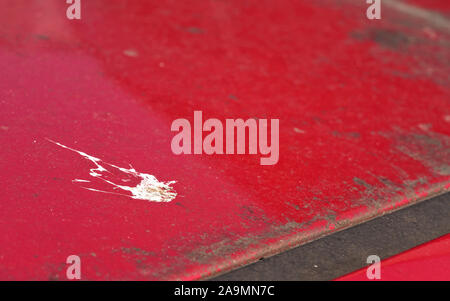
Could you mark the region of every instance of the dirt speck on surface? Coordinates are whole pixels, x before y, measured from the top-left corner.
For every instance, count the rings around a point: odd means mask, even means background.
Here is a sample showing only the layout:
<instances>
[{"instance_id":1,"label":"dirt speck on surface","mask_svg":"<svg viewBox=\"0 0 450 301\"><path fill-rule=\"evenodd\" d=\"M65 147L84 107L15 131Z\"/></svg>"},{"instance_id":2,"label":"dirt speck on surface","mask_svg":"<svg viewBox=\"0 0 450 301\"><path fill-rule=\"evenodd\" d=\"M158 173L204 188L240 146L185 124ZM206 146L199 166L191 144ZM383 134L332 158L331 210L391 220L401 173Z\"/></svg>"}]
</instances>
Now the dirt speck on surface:
<instances>
[{"instance_id":1,"label":"dirt speck on surface","mask_svg":"<svg viewBox=\"0 0 450 301\"><path fill-rule=\"evenodd\" d=\"M132 57L134 58L139 56L139 54L137 50L133 49L127 49L123 51L123 53L125 56Z\"/></svg>"},{"instance_id":2,"label":"dirt speck on surface","mask_svg":"<svg viewBox=\"0 0 450 301\"><path fill-rule=\"evenodd\" d=\"M189 27L186 29L189 33L194 34L203 34L204 32L204 30L200 28L196 27Z\"/></svg>"}]
</instances>

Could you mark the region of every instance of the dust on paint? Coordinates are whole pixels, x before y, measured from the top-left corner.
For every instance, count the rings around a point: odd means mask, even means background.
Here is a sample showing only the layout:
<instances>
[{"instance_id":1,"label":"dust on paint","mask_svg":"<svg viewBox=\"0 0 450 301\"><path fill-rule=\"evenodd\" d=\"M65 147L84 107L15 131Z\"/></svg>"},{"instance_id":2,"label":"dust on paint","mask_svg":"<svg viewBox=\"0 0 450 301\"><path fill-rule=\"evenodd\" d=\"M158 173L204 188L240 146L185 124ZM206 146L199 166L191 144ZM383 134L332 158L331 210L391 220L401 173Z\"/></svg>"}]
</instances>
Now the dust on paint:
<instances>
[{"instance_id":1,"label":"dust on paint","mask_svg":"<svg viewBox=\"0 0 450 301\"><path fill-rule=\"evenodd\" d=\"M88 171L91 177L99 179L112 186L112 189L120 189L124 191L128 191L132 195L102 190L90 187L81 187L83 188L92 191L125 196L135 199L151 201L152 202L171 202L177 195L172 186L176 181L159 182L155 176L149 174L137 172L133 167L127 169L105 162L100 159L83 152L46 138L49 141L61 147L77 153L84 158L92 162L96 166ZM106 178L106 174L112 174L113 171L119 171L130 177L130 176L141 180L136 186L131 186L119 185ZM73 179L72 183L91 183L91 181L83 179ZM130 178L121 179L122 182L129 182Z\"/></svg>"}]
</instances>

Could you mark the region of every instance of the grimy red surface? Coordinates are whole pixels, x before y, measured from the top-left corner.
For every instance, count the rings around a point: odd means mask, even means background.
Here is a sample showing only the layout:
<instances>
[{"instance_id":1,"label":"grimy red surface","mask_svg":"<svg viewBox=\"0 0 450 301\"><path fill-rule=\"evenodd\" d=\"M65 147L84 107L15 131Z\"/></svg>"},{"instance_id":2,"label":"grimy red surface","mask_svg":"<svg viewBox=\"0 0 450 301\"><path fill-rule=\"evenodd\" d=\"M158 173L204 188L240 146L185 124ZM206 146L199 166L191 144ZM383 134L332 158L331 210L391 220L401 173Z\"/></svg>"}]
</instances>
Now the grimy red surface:
<instances>
[{"instance_id":1,"label":"grimy red surface","mask_svg":"<svg viewBox=\"0 0 450 301\"><path fill-rule=\"evenodd\" d=\"M82 0L82 20L67 20L65 1L2 0L0 6L0 279L66 279L66 258L70 255L80 255L83 280L199 279L218 274L446 191L450 188L449 30L445 20L438 23L383 5L382 20L367 20L365 1L130 1ZM264 118L280 120L280 159L275 166L261 166L257 155L174 155L171 150L171 122L179 117L193 120L193 110L202 110L204 118ZM178 195L172 202L159 203L83 189L83 184L73 179L89 179L89 170L97 166L76 153L52 143L47 138L113 164L153 175L160 181L177 181L173 186Z\"/></svg>"}]
</instances>

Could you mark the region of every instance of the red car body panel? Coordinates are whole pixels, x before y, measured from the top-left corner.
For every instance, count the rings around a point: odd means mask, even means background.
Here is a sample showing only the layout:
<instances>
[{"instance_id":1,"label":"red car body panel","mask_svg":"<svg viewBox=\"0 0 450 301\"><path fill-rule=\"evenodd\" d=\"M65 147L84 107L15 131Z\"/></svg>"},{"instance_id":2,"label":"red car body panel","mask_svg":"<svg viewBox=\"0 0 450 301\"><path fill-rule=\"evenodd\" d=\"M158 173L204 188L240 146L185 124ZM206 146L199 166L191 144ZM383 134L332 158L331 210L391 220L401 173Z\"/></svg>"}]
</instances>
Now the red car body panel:
<instances>
[{"instance_id":1,"label":"red car body panel","mask_svg":"<svg viewBox=\"0 0 450 301\"><path fill-rule=\"evenodd\" d=\"M448 15L450 12L450 3L449 1L441 0L406 0L408 1L403 1L409 4L411 4L415 6L419 6L417 7L433 11L438 12L444 15Z\"/></svg>"},{"instance_id":2,"label":"red car body panel","mask_svg":"<svg viewBox=\"0 0 450 301\"><path fill-rule=\"evenodd\" d=\"M221 273L447 191L450 187L450 131L448 31L404 12L383 7L383 20L367 20L365 1L214 1L82 1L82 20L67 20L65 1L0 1L0 182L0 280L66 279L66 258L73 254L81 256L83 280L133 280L200 279ZM205 119L267 118L280 120L280 157L277 165L261 166L258 155L175 155L171 150L171 122L179 117L193 121L194 110L201 110ZM59 147L54 141L116 165L151 174L161 181L177 181L173 186L178 195L172 202L158 203L87 190L73 180L86 178L95 165L75 152Z\"/></svg>"},{"instance_id":3,"label":"red car body panel","mask_svg":"<svg viewBox=\"0 0 450 301\"><path fill-rule=\"evenodd\" d=\"M381 261L380 270L381 280L386 281L450 281L450 234L444 236L389 258ZM339 281L368 281L366 273L368 268L364 268L345 276L338 278Z\"/></svg>"}]
</instances>

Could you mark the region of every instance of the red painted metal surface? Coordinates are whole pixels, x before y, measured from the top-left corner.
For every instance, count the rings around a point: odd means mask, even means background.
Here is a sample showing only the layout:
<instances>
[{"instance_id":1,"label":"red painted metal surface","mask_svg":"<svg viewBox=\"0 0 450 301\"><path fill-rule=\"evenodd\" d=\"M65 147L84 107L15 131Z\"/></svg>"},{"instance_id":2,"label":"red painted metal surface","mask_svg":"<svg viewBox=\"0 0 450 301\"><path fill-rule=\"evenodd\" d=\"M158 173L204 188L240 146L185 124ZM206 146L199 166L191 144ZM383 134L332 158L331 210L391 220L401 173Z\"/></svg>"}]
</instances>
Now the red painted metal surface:
<instances>
[{"instance_id":1,"label":"red painted metal surface","mask_svg":"<svg viewBox=\"0 0 450 301\"><path fill-rule=\"evenodd\" d=\"M0 172L0 279L65 279L66 257L73 254L81 256L82 279L200 279L231 269L445 191L449 189L449 136L450 132L448 31L404 12L384 8L382 20L370 21L365 18L365 1L200 1L82 1L82 20L67 20L65 1L2 1L0 5ZM257 155L174 155L171 151L171 122L178 118L193 119L193 110L202 110L205 118L280 118L280 161L274 166L261 166ZM136 170L154 175L161 181L175 180L176 199L167 203L155 203L82 189L71 180L85 178L94 164L75 153L51 143L47 138L120 166L132 165Z\"/></svg>"},{"instance_id":2,"label":"red painted metal surface","mask_svg":"<svg viewBox=\"0 0 450 301\"><path fill-rule=\"evenodd\" d=\"M450 3L449 1L435 0L408 0L404 2L417 6L420 8L428 9L434 11L444 14L449 14L450 12Z\"/></svg>"},{"instance_id":3,"label":"red painted metal surface","mask_svg":"<svg viewBox=\"0 0 450 301\"><path fill-rule=\"evenodd\" d=\"M380 272L381 280L386 281L450 281L450 234L444 236L389 258L381 261ZM366 274L366 267L350 274L336 279L339 281L368 281Z\"/></svg>"}]
</instances>

